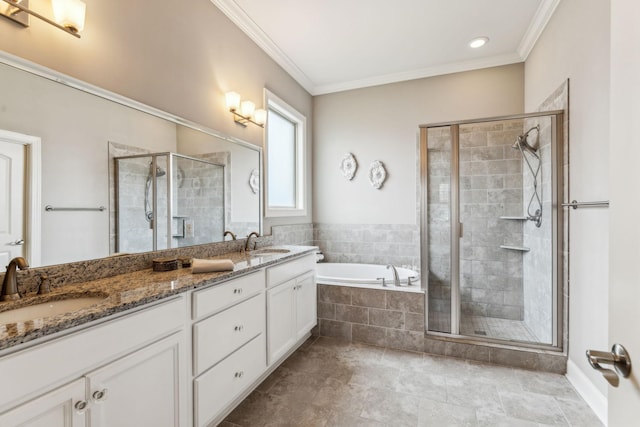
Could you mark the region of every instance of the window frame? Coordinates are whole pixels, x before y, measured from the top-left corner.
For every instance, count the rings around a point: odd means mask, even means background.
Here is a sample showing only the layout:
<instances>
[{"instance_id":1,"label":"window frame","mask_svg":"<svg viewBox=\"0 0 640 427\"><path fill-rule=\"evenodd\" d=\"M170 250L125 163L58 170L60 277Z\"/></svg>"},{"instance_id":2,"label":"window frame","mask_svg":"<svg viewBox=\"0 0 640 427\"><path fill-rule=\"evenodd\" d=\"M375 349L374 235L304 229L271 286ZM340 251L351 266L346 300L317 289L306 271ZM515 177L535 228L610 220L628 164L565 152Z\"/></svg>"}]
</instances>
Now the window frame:
<instances>
[{"instance_id":1,"label":"window frame","mask_svg":"<svg viewBox=\"0 0 640 427\"><path fill-rule=\"evenodd\" d=\"M307 120L305 116L265 87L264 92L264 104L267 111L267 118L271 110L295 124L295 165L296 169L295 174L295 207L279 207L270 205L269 188L269 133L268 128L269 124L269 120L265 123L264 138L264 148L263 152L264 162L264 211L265 217L284 217L307 216L306 185L306 177L307 167L306 162Z\"/></svg>"}]
</instances>

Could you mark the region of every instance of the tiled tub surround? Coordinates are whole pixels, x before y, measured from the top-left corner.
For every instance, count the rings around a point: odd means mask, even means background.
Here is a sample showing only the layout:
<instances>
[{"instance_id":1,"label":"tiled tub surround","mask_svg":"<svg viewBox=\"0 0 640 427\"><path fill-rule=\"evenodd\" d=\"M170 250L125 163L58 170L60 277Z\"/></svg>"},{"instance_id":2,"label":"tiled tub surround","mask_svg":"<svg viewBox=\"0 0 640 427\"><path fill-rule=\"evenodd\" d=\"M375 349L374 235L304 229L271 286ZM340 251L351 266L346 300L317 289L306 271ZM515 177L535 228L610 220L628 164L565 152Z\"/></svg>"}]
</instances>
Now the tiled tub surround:
<instances>
[{"instance_id":1,"label":"tiled tub surround","mask_svg":"<svg viewBox=\"0 0 640 427\"><path fill-rule=\"evenodd\" d=\"M381 290L332 285L318 284L318 325L315 332L321 336L339 337L350 341L361 342L378 346L417 351L423 351L424 329L424 293L419 290Z\"/></svg>"},{"instance_id":2,"label":"tiled tub surround","mask_svg":"<svg viewBox=\"0 0 640 427\"><path fill-rule=\"evenodd\" d=\"M192 274L189 268L166 272L154 272L147 268L129 273L94 279L79 279L74 283L55 287L51 293L43 296L28 295L17 302L0 302L0 310L4 311L9 309L42 302L47 299L63 298L69 294L84 296L106 295L105 300L96 305L72 313L24 322L0 325L0 350L47 335L121 312L189 290L223 281L306 253L316 251L316 247L294 246L286 246L290 253L267 256L252 256L239 252L218 254L218 258L231 259L235 265L234 271L199 274Z\"/></svg>"},{"instance_id":3,"label":"tiled tub surround","mask_svg":"<svg viewBox=\"0 0 640 427\"><path fill-rule=\"evenodd\" d=\"M313 227L314 243L323 252L326 262L376 264L402 266L418 271L420 266L420 251L419 246L420 230L418 225L389 224L327 224L315 223Z\"/></svg>"}]
</instances>

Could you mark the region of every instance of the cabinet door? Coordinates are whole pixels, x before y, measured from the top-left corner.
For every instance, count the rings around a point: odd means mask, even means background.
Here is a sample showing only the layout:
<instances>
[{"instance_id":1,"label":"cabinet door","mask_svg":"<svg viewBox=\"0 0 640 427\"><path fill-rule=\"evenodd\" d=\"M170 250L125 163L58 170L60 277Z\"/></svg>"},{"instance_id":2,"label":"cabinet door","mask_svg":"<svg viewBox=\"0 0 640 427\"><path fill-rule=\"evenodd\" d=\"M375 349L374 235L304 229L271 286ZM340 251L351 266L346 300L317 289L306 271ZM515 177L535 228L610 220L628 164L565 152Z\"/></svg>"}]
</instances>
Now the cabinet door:
<instances>
[{"instance_id":1,"label":"cabinet door","mask_svg":"<svg viewBox=\"0 0 640 427\"><path fill-rule=\"evenodd\" d=\"M315 274L311 273L296 279L295 293L296 297L296 341L300 339L312 329L317 323L317 296Z\"/></svg>"},{"instance_id":2,"label":"cabinet door","mask_svg":"<svg viewBox=\"0 0 640 427\"><path fill-rule=\"evenodd\" d=\"M291 280L282 284L269 289L267 293L267 312L268 364L270 365L276 361L282 356L294 345L296 338L294 295L295 280Z\"/></svg>"},{"instance_id":3,"label":"cabinet door","mask_svg":"<svg viewBox=\"0 0 640 427\"><path fill-rule=\"evenodd\" d=\"M174 334L91 373L86 375L91 403L90 419L92 427L129 427L151 426L158 427L175 427L186 424L184 420L186 408L181 403L184 391L180 363L186 366L187 360L182 360L183 334Z\"/></svg>"},{"instance_id":4,"label":"cabinet door","mask_svg":"<svg viewBox=\"0 0 640 427\"><path fill-rule=\"evenodd\" d=\"M0 415L0 426L43 427L83 427L87 425L87 403L85 399L85 379L81 378L11 410ZM76 407L83 409L77 411Z\"/></svg>"}]
</instances>

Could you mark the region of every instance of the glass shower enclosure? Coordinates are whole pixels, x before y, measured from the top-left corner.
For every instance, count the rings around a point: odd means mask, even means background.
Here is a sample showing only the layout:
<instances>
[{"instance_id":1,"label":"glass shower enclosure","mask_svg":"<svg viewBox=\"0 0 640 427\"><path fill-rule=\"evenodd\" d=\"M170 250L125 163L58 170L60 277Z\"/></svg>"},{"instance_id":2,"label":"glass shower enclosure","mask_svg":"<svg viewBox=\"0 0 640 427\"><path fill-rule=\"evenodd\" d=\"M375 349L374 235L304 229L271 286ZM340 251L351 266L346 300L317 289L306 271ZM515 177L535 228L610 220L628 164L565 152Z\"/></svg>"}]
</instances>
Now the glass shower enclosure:
<instances>
[{"instance_id":1,"label":"glass shower enclosure","mask_svg":"<svg viewBox=\"0 0 640 427\"><path fill-rule=\"evenodd\" d=\"M116 242L116 251L122 253L150 251L222 241L225 228L225 189L224 170L225 166L205 160L168 152L119 157L115 158Z\"/></svg>"},{"instance_id":2,"label":"glass shower enclosure","mask_svg":"<svg viewBox=\"0 0 640 427\"><path fill-rule=\"evenodd\" d=\"M563 110L515 116L434 124L421 126L421 235L422 269L427 293L426 328L428 334L444 334L469 337L474 339L516 342L529 345L558 347L562 338L562 274L563 211L559 208L563 194Z\"/></svg>"}]
</instances>

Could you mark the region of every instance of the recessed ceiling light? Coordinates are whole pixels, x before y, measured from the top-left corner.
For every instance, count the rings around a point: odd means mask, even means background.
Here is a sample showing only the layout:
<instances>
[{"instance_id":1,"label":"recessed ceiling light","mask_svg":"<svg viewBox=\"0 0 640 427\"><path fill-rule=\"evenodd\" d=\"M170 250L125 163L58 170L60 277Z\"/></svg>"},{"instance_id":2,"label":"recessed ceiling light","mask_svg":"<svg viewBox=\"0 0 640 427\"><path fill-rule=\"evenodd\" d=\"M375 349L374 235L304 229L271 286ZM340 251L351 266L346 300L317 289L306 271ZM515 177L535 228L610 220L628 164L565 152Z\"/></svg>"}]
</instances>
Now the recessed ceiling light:
<instances>
[{"instance_id":1,"label":"recessed ceiling light","mask_svg":"<svg viewBox=\"0 0 640 427\"><path fill-rule=\"evenodd\" d=\"M479 48L483 46L487 43L489 42L489 38L484 36L482 37L477 37L470 41L469 46L472 48Z\"/></svg>"}]
</instances>

